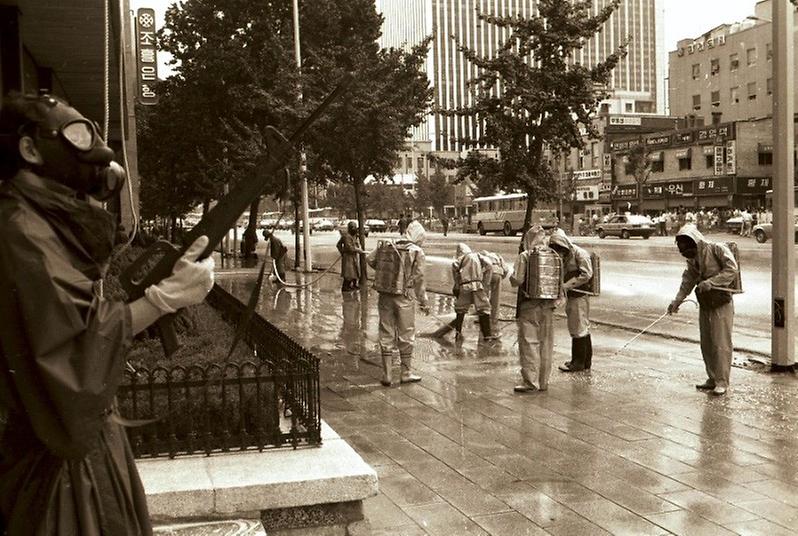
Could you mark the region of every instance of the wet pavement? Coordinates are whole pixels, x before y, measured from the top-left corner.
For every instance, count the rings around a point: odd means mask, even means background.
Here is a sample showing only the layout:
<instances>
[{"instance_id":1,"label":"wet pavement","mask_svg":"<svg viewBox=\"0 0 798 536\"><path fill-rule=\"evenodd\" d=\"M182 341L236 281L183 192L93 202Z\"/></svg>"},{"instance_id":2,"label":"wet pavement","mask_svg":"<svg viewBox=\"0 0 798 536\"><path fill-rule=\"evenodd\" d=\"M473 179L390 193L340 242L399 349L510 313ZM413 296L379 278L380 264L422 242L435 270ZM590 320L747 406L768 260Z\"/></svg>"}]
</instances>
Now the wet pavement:
<instances>
[{"instance_id":1,"label":"wet pavement","mask_svg":"<svg viewBox=\"0 0 798 536\"><path fill-rule=\"evenodd\" d=\"M705 377L698 344L645 335L619 352L633 333L605 326L593 326L593 371L566 375L555 368L569 357L570 341L563 317L555 319L555 367L547 393L517 394L511 391L518 378L516 331L511 309L504 310L500 341L488 344L479 341L477 325L467 320L462 344L419 338L414 365L423 382L386 388L379 385L376 291L341 294L339 277L327 274L308 289L264 288L259 301L260 313L311 350L321 359L322 417L376 469L380 478L380 495L365 502L366 514L375 536L462 535L520 536L525 535L679 534L688 535L721 534L776 535L798 533L798 385L794 377L733 368L729 394L716 399L694 389ZM417 331L430 331L452 317L452 297L432 294L433 316L417 315ZM236 270L218 275L219 282L245 300L253 286L254 274ZM303 281L303 275L289 272L289 281Z\"/></svg>"}]
</instances>

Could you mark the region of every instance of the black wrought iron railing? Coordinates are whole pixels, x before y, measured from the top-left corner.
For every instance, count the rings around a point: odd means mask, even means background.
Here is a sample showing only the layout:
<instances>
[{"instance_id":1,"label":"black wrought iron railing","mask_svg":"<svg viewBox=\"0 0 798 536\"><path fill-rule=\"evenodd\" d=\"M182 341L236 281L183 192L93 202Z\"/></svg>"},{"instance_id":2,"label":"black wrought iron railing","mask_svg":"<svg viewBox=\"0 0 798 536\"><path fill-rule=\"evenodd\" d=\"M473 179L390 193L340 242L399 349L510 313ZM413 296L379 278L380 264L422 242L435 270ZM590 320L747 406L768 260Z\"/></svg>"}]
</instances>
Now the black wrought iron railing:
<instances>
[{"instance_id":1,"label":"black wrought iron railing","mask_svg":"<svg viewBox=\"0 0 798 536\"><path fill-rule=\"evenodd\" d=\"M316 445L321 443L319 368L318 358L258 314L251 319L242 341L252 352L252 361L215 365L146 369L128 372L118 394L120 414L127 419L154 422L126 428L135 457L142 458L205 454L238 450L250 450L284 446ZM246 308L241 302L222 288L215 286L207 300L231 326L236 326Z\"/></svg>"}]
</instances>

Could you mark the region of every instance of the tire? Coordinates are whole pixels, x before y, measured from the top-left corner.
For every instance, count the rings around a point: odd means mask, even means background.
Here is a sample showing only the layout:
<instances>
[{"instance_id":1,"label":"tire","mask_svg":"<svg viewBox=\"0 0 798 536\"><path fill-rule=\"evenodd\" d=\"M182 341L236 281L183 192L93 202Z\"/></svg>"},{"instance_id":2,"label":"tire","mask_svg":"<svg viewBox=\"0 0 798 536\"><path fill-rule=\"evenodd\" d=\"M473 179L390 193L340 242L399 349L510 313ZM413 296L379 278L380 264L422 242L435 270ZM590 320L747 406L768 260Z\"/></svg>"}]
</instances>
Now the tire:
<instances>
[{"instance_id":1,"label":"tire","mask_svg":"<svg viewBox=\"0 0 798 536\"><path fill-rule=\"evenodd\" d=\"M646 233L641 236L645 239L649 239L651 235L647 233Z\"/></svg>"},{"instance_id":2,"label":"tire","mask_svg":"<svg viewBox=\"0 0 798 536\"><path fill-rule=\"evenodd\" d=\"M630 238L630 234L628 230L625 229L621 231L621 233L620 237L623 239L628 239Z\"/></svg>"},{"instance_id":3,"label":"tire","mask_svg":"<svg viewBox=\"0 0 798 536\"><path fill-rule=\"evenodd\" d=\"M478 232L481 236L485 236L486 234L486 230L485 230L483 225L482 222L479 222L478 225Z\"/></svg>"},{"instance_id":4,"label":"tire","mask_svg":"<svg viewBox=\"0 0 798 536\"><path fill-rule=\"evenodd\" d=\"M512 228L510 223L507 221L504 222L503 230L504 236L514 236L515 233Z\"/></svg>"},{"instance_id":5,"label":"tire","mask_svg":"<svg viewBox=\"0 0 798 536\"><path fill-rule=\"evenodd\" d=\"M754 234L755 240L759 243L764 243L767 241L767 237L764 231L762 230L757 230Z\"/></svg>"},{"instance_id":6,"label":"tire","mask_svg":"<svg viewBox=\"0 0 798 536\"><path fill-rule=\"evenodd\" d=\"M603 240L606 236L606 234L604 230L603 229L599 229L597 233L599 238Z\"/></svg>"}]
</instances>

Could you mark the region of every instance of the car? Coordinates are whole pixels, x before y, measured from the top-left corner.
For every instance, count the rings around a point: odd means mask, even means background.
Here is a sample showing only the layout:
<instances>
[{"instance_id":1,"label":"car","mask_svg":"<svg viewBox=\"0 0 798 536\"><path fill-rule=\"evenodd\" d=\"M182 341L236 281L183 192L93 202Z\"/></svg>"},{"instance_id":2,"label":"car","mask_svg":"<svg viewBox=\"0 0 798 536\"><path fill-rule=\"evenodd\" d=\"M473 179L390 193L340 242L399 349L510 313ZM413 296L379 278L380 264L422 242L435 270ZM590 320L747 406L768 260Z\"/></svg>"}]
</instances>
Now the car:
<instances>
[{"instance_id":1,"label":"car","mask_svg":"<svg viewBox=\"0 0 798 536\"><path fill-rule=\"evenodd\" d=\"M773 230L773 223L765 223L754 226L752 230L752 234L758 243L763 243L767 242L767 240L772 238ZM797 244L798 242L798 220L796 220L795 232L794 239Z\"/></svg>"},{"instance_id":2,"label":"car","mask_svg":"<svg viewBox=\"0 0 798 536\"><path fill-rule=\"evenodd\" d=\"M388 226L385 221L378 219L369 219L364 222L370 229L371 231L379 233L385 232L388 230Z\"/></svg>"},{"instance_id":3,"label":"car","mask_svg":"<svg viewBox=\"0 0 798 536\"><path fill-rule=\"evenodd\" d=\"M743 218L741 216L731 217L731 218L727 219L724 225L727 232L739 235L741 233L742 225Z\"/></svg>"},{"instance_id":4,"label":"car","mask_svg":"<svg viewBox=\"0 0 798 536\"><path fill-rule=\"evenodd\" d=\"M603 239L607 236L617 236L623 239L627 239L633 236L640 236L647 240L654 232L655 228L653 223L647 216L639 215L614 215L605 223L600 223L596 225L596 231L599 237Z\"/></svg>"},{"instance_id":5,"label":"car","mask_svg":"<svg viewBox=\"0 0 798 536\"><path fill-rule=\"evenodd\" d=\"M316 231L332 231L335 229L335 225L330 219L322 218L312 224L312 228Z\"/></svg>"}]
</instances>

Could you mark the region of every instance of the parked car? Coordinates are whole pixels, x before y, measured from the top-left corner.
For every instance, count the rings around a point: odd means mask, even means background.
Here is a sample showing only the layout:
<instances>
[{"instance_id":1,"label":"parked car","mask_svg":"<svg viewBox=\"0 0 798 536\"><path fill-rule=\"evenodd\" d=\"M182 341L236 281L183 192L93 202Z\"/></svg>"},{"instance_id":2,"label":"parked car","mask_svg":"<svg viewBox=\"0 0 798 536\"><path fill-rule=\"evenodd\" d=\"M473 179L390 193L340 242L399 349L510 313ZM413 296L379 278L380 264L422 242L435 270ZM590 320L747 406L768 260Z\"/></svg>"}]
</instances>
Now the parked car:
<instances>
[{"instance_id":1,"label":"parked car","mask_svg":"<svg viewBox=\"0 0 798 536\"><path fill-rule=\"evenodd\" d=\"M330 220L325 218L321 218L313 224L312 228L317 231L333 231L335 228L335 224Z\"/></svg>"},{"instance_id":2,"label":"parked car","mask_svg":"<svg viewBox=\"0 0 798 536\"><path fill-rule=\"evenodd\" d=\"M724 225L727 232L739 235L741 231L742 227L742 221L743 221L741 216L738 216L727 219Z\"/></svg>"},{"instance_id":3,"label":"parked car","mask_svg":"<svg viewBox=\"0 0 798 536\"><path fill-rule=\"evenodd\" d=\"M773 231L773 227L772 223L765 223L754 226L752 230L752 234L758 243L763 243L767 242L767 240L772 238ZM798 243L798 219L796 221L794 240Z\"/></svg>"},{"instance_id":4,"label":"parked car","mask_svg":"<svg viewBox=\"0 0 798 536\"><path fill-rule=\"evenodd\" d=\"M388 226L385 221L378 219L369 219L364 222L370 229L371 231L379 233L385 232L388 230Z\"/></svg>"},{"instance_id":5,"label":"parked car","mask_svg":"<svg viewBox=\"0 0 798 536\"><path fill-rule=\"evenodd\" d=\"M640 236L647 240L654 232L655 228L653 223L647 216L639 215L617 215L612 217L605 223L600 223L596 225L596 231L599 237L603 239L607 236L617 236L623 239L627 239L633 236Z\"/></svg>"}]
</instances>

